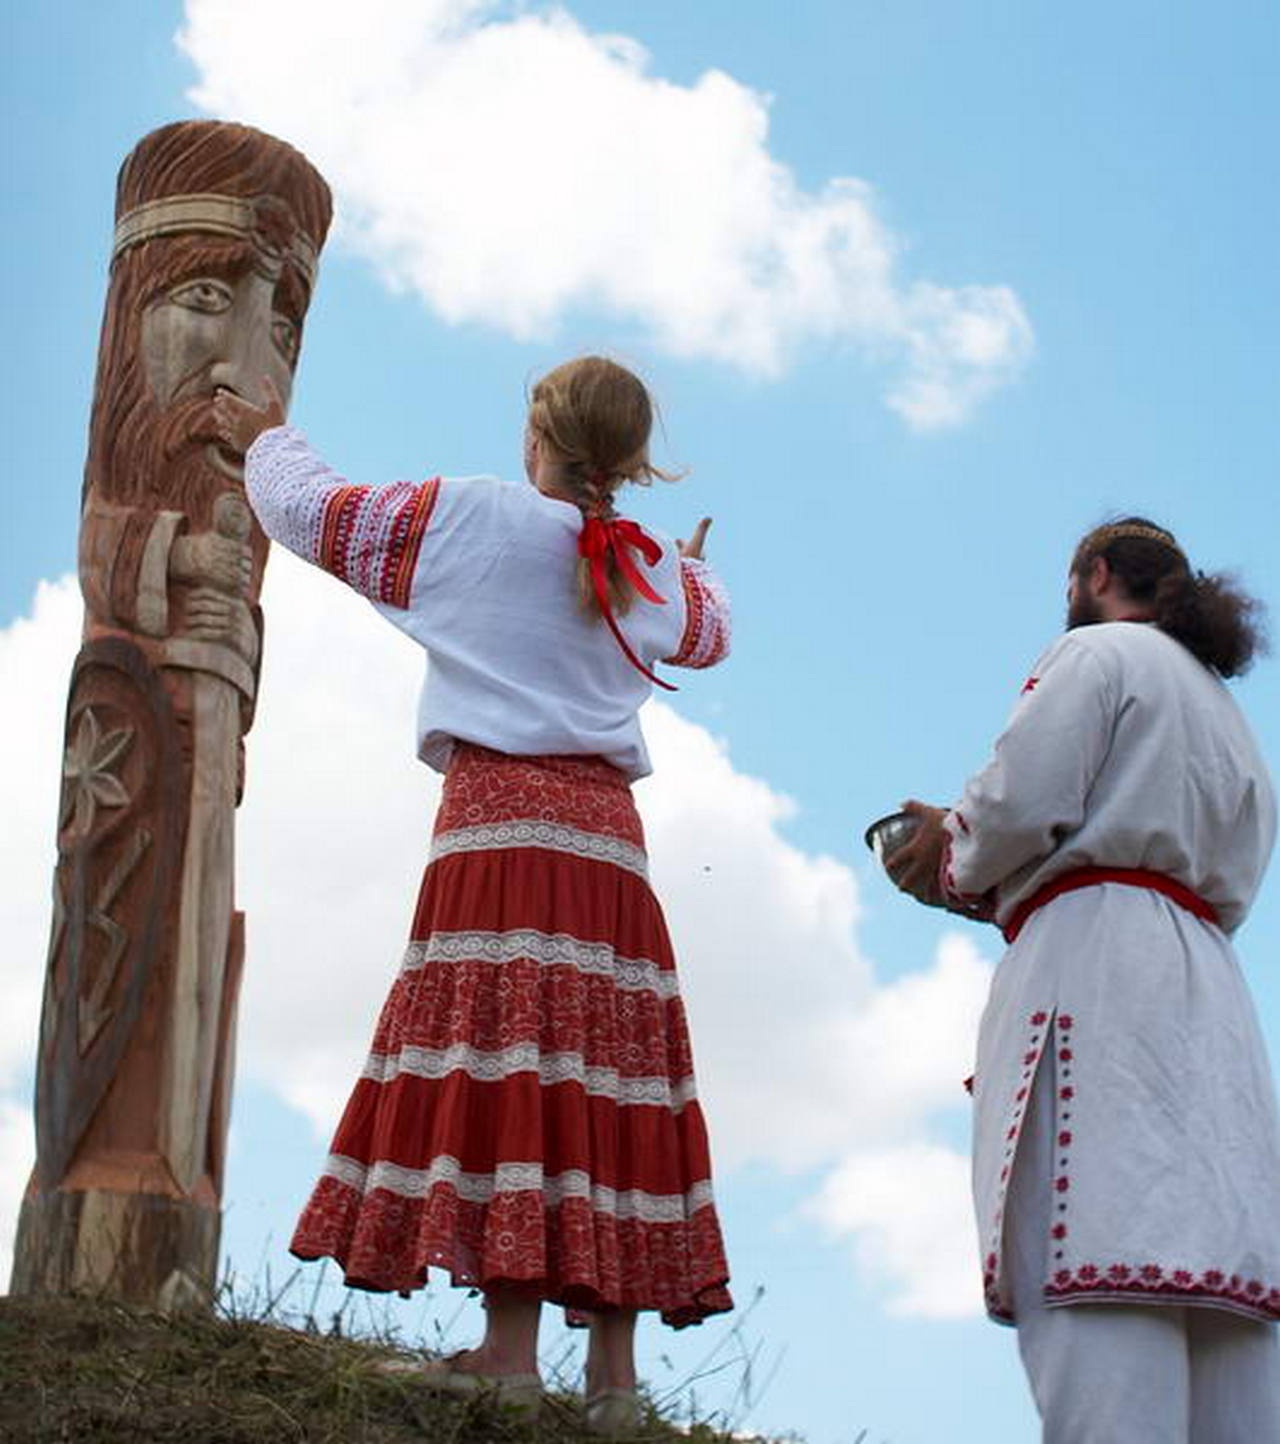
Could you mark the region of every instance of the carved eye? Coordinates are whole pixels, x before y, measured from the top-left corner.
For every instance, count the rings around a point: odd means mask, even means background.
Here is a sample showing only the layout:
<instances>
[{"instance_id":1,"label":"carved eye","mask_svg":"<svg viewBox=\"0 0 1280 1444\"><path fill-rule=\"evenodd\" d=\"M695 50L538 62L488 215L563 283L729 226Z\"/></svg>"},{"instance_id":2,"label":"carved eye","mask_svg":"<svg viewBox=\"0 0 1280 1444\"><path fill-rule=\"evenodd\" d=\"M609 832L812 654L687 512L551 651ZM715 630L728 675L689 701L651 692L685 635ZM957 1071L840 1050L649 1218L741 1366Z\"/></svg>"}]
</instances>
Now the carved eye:
<instances>
[{"instance_id":1,"label":"carved eye","mask_svg":"<svg viewBox=\"0 0 1280 1444\"><path fill-rule=\"evenodd\" d=\"M169 295L170 301L187 309L206 314L219 314L230 308L233 300L233 292L229 285L215 279L201 278L176 287Z\"/></svg>"},{"instance_id":2,"label":"carved eye","mask_svg":"<svg viewBox=\"0 0 1280 1444\"><path fill-rule=\"evenodd\" d=\"M296 359L299 348L299 328L295 323L285 316L277 312L273 315L272 326L272 339L277 348L284 357L291 362Z\"/></svg>"}]
</instances>

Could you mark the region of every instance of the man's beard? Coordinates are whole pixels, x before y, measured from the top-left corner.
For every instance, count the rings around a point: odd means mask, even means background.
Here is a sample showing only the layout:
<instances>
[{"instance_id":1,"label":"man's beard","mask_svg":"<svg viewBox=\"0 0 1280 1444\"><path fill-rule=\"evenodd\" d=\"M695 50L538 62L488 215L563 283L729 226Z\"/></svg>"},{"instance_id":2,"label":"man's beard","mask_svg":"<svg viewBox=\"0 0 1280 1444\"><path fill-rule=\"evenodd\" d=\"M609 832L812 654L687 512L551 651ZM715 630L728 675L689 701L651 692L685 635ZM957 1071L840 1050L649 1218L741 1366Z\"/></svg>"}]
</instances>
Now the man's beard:
<instances>
[{"instance_id":1,"label":"man's beard","mask_svg":"<svg viewBox=\"0 0 1280 1444\"><path fill-rule=\"evenodd\" d=\"M1081 588L1068 605L1066 624L1068 630L1100 623L1106 620L1099 601Z\"/></svg>"}]
</instances>

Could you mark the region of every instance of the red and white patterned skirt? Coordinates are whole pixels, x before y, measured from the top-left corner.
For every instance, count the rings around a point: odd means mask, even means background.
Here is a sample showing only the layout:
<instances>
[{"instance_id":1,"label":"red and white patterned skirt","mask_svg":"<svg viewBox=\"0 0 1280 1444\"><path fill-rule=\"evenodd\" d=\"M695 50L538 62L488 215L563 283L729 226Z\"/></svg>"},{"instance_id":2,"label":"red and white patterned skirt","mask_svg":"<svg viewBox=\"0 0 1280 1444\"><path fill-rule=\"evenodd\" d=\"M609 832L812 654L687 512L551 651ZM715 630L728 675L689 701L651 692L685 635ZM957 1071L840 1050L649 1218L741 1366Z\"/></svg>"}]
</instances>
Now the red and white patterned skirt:
<instances>
[{"instance_id":1,"label":"red and white patterned skirt","mask_svg":"<svg viewBox=\"0 0 1280 1444\"><path fill-rule=\"evenodd\" d=\"M338 1127L323 1174L299 1220L290 1249L299 1258L334 1257L351 1287L408 1292L425 1284L429 1267L444 1268L459 1287L518 1286L574 1310L655 1309L675 1328L731 1308L726 1260L713 1199L705 1125L695 1094L690 1044L668 935L659 905L648 885L642 828L624 774L598 758L514 757L459 745L447 776L406 957L379 1019L371 1052Z\"/></svg>"}]
</instances>

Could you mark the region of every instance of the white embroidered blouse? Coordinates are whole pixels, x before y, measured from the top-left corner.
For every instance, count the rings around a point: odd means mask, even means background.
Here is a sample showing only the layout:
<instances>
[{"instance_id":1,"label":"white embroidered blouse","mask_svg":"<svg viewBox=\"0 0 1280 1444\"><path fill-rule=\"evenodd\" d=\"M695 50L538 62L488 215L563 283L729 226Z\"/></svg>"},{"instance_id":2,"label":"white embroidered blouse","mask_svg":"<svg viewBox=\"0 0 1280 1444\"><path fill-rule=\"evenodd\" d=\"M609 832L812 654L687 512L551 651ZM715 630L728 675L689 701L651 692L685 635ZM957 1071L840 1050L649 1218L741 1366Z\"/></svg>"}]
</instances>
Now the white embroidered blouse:
<instances>
[{"instance_id":1,"label":"white embroidered blouse","mask_svg":"<svg viewBox=\"0 0 1280 1444\"><path fill-rule=\"evenodd\" d=\"M517 755L566 754L602 756L634 779L652 771L637 715L652 686L626 658L602 619L584 613L577 600L576 566L581 514L575 505L490 476L353 486L324 463L298 429L286 426L262 432L246 455L246 487L251 504L268 536L352 586L428 652L429 664L418 710L419 756L436 770L446 770L456 739ZM706 562L680 556L673 541L650 531L662 554L645 576L664 600L659 605L638 597L619 622L632 649L648 668L660 661L693 669L713 665L729 654L731 613L723 585Z\"/></svg>"}]
</instances>

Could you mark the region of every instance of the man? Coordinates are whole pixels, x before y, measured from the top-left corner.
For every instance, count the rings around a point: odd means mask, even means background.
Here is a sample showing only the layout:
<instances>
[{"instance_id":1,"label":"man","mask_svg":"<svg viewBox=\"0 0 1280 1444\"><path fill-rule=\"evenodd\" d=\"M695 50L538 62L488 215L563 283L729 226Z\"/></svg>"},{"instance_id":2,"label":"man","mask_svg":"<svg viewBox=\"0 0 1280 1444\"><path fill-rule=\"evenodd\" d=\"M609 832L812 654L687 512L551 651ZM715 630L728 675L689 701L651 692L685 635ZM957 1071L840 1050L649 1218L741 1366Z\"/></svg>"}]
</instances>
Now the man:
<instances>
[{"instance_id":1,"label":"man","mask_svg":"<svg viewBox=\"0 0 1280 1444\"><path fill-rule=\"evenodd\" d=\"M1048 1444L1256 1444L1280 1439L1280 1124L1263 1043L1229 938L1244 919L1260 882L1277 830L1274 794L1254 738L1221 680L1245 671L1257 647L1256 604L1221 578L1194 573L1172 534L1136 516L1089 532L1070 566L1068 631L1040 658L990 762L950 811L908 803L922 827L887 863L897 885L923 901L997 922L1010 945L995 976L980 1032L975 1080L974 1188L988 1311L1016 1329Z\"/></svg>"}]
</instances>

